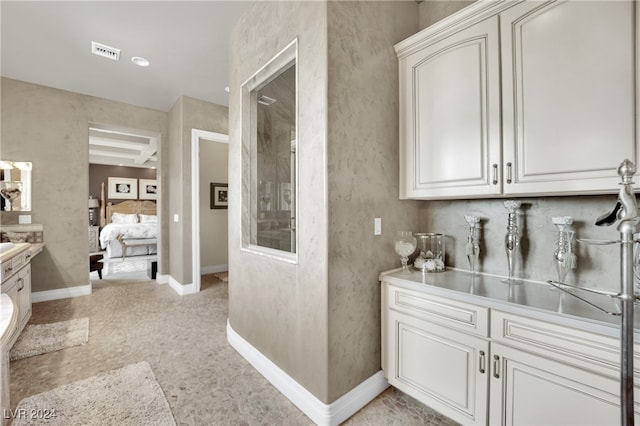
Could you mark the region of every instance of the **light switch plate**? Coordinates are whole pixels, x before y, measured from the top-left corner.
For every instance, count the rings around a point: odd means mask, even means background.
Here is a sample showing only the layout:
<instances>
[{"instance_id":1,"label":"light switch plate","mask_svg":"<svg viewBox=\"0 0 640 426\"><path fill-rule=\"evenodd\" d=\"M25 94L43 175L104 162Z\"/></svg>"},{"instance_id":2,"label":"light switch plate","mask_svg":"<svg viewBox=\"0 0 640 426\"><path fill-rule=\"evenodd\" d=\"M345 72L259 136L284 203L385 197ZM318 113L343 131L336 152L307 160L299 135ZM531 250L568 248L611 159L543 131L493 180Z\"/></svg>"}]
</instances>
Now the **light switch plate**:
<instances>
[{"instance_id":1,"label":"light switch plate","mask_svg":"<svg viewBox=\"0 0 640 426\"><path fill-rule=\"evenodd\" d=\"M382 234L381 223L381 218L374 218L374 235L380 235Z\"/></svg>"},{"instance_id":2,"label":"light switch plate","mask_svg":"<svg viewBox=\"0 0 640 426\"><path fill-rule=\"evenodd\" d=\"M178 214L174 214L173 217L173 221L177 223L178 221L179 223L179 216Z\"/></svg>"},{"instance_id":3,"label":"light switch plate","mask_svg":"<svg viewBox=\"0 0 640 426\"><path fill-rule=\"evenodd\" d=\"M20 215L19 214L18 219L19 224L31 224L31 215Z\"/></svg>"}]
</instances>

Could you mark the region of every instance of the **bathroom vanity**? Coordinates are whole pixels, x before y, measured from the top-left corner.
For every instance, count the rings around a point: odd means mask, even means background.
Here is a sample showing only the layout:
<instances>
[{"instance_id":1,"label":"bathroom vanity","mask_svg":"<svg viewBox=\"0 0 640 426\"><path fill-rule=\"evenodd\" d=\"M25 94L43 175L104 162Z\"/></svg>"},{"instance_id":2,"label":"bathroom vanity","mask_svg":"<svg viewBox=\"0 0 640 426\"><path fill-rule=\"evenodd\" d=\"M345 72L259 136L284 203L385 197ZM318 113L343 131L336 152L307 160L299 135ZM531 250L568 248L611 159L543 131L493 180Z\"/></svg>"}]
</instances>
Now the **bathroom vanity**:
<instances>
[{"instance_id":1,"label":"bathroom vanity","mask_svg":"<svg viewBox=\"0 0 640 426\"><path fill-rule=\"evenodd\" d=\"M9 351L26 325L31 315L32 310L31 293L31 267L30 262L33 257L42 251L44 244L16 243L0 243L0 286L1 290L0 297L0 409L4 410L9 408ZM3 426L7 420L2 415L2 422Z\"/></svg>"},{"instance_id":2,"label":"bathroom vanity","mask_svg":"<svg viewBox=\"0 0 640 426\"><path fill-rule=\"evenodd\" d=\"M620 317L604 313L589 303L613 312L619 309L609 297L594 294L585 296L586 303L543 282L523 281L505 283L502 277L479 274L472 275L465 271L449 269L442 273L402 273L399 269L380 274L382 297L382 368L390 384L458 422L465 424L558 424L620 424ZM639 340L636 332L634 364L640 366ZM640 405L636 396L634 407L636 421L640 421ZM640 369L636 367L634 375L639 384ZM636 384L634 393L640 396L640 389Z\"/></svg>"}]
</instances>

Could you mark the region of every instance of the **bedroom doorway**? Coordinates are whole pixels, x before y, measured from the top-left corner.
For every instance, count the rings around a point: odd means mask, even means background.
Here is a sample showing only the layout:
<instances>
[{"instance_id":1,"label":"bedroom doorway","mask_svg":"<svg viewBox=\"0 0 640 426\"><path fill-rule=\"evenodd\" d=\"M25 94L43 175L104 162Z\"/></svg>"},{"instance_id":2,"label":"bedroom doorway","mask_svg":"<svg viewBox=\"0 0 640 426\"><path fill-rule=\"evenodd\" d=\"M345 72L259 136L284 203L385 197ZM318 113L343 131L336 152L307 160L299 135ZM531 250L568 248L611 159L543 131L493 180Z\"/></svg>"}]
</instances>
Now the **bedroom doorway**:
<instances>
[{"instance_id":1,"label":"bedroom doorway","mask_svg":"<svg viewBox=\"0 0 640 426\"><path fill-rule=\"evenodd\" d=\"M192 129L192 275L192 279L195 292L199 292L201 288L201 274L223 272L228 270L228 217L227 210L228 160L228 135L196 129Z\"/></svg>"},{"instance_id":2,"label":"bedroom doorway","mask_svg":"<svg viewBox=\"0 0 640 426\"><path fill-rule=\"evenodd\" d=\"M90 242L92 221L96 239L101 235L110 221L107 217L107 204L111 202L119 213L117 206L122 206L122 213L135 213L141 226L153 229L153 234L145 231L144 237L155 241L144 246L127 248L127 261L123 262L117 252L108 250L116 248L122 251L122 244L118 241L107 241L108 247L106 251L98 244L90 249L90 256L99 255L102 266L101 275L115 274L111 278L122 278L124 274L137 279L156 279L152 271L161 271L162 259L161 249L163 232L162 219L162 194L160 181L161 173L160 149L161 133L114 125L89 122L88 156L89 176L89 205L92 205L91 199L97 200L98 207L90 210L94 219L90 221ZM136 212L125 210L128 202ZM122 191L117 188L127 186L127 191ZM152 262L156 262L156 268L150 268ZM129 237L134 238L143 238L136 234ZM115 262L116 258L120 258L120 262Z\"/></svg>"}]
</instances>

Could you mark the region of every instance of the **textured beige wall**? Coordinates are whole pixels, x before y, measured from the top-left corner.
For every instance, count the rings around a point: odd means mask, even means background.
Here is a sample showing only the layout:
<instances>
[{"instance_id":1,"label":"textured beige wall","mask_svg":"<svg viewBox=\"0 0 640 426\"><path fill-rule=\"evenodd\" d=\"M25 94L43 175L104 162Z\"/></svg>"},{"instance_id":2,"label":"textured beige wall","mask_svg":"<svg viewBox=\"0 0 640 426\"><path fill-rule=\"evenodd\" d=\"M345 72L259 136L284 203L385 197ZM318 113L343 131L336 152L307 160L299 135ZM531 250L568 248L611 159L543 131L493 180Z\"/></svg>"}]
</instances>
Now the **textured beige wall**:
<instances>
[{"instance_id":1,"label":"textured beige wall","mask_svg":"<svg viewBox=\"0 0 640 426\"><path fill-rule=\"evenodd\" d=\"M458 1L440 0L427 0L419 3L419 28L423 29L433 24L467 6L473 3L476 0L462 0Z\"/></svg>"},{"instance_id":2,"label":"textured beige wall","mask_svg":"<svg viewBox=\"0 0 640 426\"><path fill-rule=\"evenodd\" d=\"M9 79L1 78L1 131L0 150L2 158L33 162L32 222L44 224L45 250L32 261L33 291L60 289L89 284L87 237L88 218L87 203L89 182L88 149L88 133L89 123L97 123L123 126L167 134L167 113L152 110ZM14 214L0 213L2 223L9 223L17 220Z\"/></svg>"},{"instance_id":3,"label":"textured beige wall","mask_svg":"<svg viewBox=\"0 0 640 426\"><path fill-rule=\"evenodd\" d=\"M300 177L298 226L300 237L298 266L241 251L240 247L241 141L238 96L232 96L230 106L231 139L230 156L231 207L230 216L230 323L238 333L326 404L334 401L380 369L380 303L378 273L399 263L392 247L393 231L418 222L418 202L398 202L398 99L397 62L393 44L418 31L417 6L414 1L396 2L259 2L237 25L232 38L232 68L240 71L232 79L232 93L238 93L240 84L297 35L299 39L299 163ZM373 237L373 218L383 217L383 236Z\"/></svg>"},{"instance_id":4,"label":"textured beige wall","mask_svg":"<svg viewBox=\"0 0 640 426\"><path fill-rule=\"evenodd\" d=\"M167 149L166 165L167 175L167 181L169 188L169 193L168 214L167 219L169 230L169 238L171 243L168 248L169 252L169 269L165 272L170 274L175 279L180 280L183 276L183 249L184 246L183 237L184 239L182 221L184 220L184 209L182 203L183 191L182 187L183 183L181 178L183 173L184 161L182 154L182 116L183 106L180 98L169 112L169 139ZM178 222L174 221L174 215L178 215Z\"/></svg>"},{"instance_id":5,"label":"textured beige wall","mask_svg":"<svg viewBox=\"0 0 640 426\"><path fill-rule=\"evenodd\" d=\"M228 209L210 209L210 183L228 183L228 144L204 140L200 140L200 233L201 267L214 266L228 264Z\"/></svg>"},{"instance_id":6,"label":"textured beige wall","mask_svg":"<svg viewBox=\"0 0 640 426\"><path fill-rule=\"evenodd\" d=\"M169 248L171 263L171 276L179 283L185 285L192 283L192 261L191 178L191 133L193 128L224 134L228 134L228 111L227 107L188 97L182 96L176 103L169 113L171 127L169 161L169 177L171 193L170 218L170 228L171 244ZM173 222L173 214L179 214L179 222Z\"/></svg>"},{"instance_id":7,"label":"textured beige wall","mask_svg":"<svg viewBox=\"0 0 640 426\"><path fill-rule=\"evenodd\" d=\"M394 44L417 32L416 2L412 1L370 2L328 2L328 56L329 60L328 119L329 247L329 354L330 400L334 400L380 370L380 290L378 278L380 272L399 266L399 259L392 248L395 231L410 227L418 222L418 202L399 201L398 138L398 67ZM382 236L373 236L374 217L382 218Z\"/></svg>"},{"instance_id":8,"label":"textured beige wall","mask_svg":"<svg viewBox=\"0 0 640 426\"><path fill-rule=\"evenodd\" d=\"M258 2L242 17L232 32L230 47L231 91L229 110L230 135L229 156L229 264L230 268L229 311L230 324L237 333L322 401L329 403L328 373L327 239L326 162L326 136L327 34L325 2ZM240 112L240 88L242 83L257 71L298 36L298 109L299 209L297 225L299 234L298 263L293 264L241 250L241 186L247 182L241 173L242 151Z\"/></svg>"}]
</instances>

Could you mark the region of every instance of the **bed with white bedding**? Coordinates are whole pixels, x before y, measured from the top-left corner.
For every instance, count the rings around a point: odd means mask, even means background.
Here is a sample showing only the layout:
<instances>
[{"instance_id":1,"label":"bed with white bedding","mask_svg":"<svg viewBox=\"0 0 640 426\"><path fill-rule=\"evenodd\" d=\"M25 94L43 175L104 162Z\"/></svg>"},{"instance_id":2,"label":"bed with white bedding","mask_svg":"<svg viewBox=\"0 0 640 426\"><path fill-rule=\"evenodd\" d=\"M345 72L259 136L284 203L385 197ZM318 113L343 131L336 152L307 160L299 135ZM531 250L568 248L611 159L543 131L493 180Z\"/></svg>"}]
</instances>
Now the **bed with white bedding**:
<instances>
[{"instance_id":1,"label":"bed with white bedding","mask_svg":"<svg viewBox=\"0 0 640 426\"><path fill-rule=\"evenodd\" d=\"M156 203L152 201L126 201L115 205L109 202L106 209L106 224L101 231L99 237L101 248L106 250L106 259L123 257L123 245L118 238L131 241L140 240L157 240L158 234L158 227L156 211ZM135 245L126 248L126 257L145 256L157 254L157 242L153 244Z\"/></svg>"}]
</instances>

